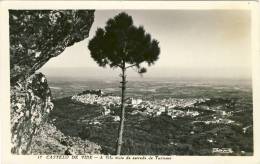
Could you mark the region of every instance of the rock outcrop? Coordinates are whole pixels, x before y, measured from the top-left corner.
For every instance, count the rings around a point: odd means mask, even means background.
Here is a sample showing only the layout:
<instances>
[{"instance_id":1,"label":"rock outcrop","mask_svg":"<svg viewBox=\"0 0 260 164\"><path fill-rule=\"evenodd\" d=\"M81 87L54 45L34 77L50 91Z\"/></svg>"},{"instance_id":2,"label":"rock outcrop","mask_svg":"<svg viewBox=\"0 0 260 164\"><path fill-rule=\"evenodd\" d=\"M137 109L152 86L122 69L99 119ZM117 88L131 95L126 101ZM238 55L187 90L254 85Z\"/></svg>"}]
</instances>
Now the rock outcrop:
<instances>
[{"instance_id":1,"label":"rock outcrop","mask_svg":"<svg viewBox=\"0 0 260 164\"><path fill-rule=\"evenodd\" d=\"M33 138L31 147L31 151L33 155L47 154L64 155L74 155L95 154L100 154L101 148L100 146L94 143L87 140L82 140L82 139L78 137L74 137L66 136L51 123L49 122L45 122L40 128L39 133Z\"/></svg>"},{"instance_id":2,"label":"rock outcrop","mask_svg":"<svg viewBox=\"0 0 260 164\"><path fill-rule=\"evenodd\" d=\"M20 10L9 10L10 38L10 53L11 83L13 84L23 81L44 65L49 59L56 56L60 54L64 51L66 47L71 46L75 43L83 40L88 37L90 28L94 20L94 11L92 10Z\"/></svg>"},{"instance_id":3,"label":"rock outcrop","mask_svg":"<svg viewBox=\"0 0 260 164\"><path fill-rule=\"evenodd\" d=\"M10 70L11 92L11 138L12 146L11 151L15 154L33 154L32 149L37 145L35 136L38 135L44 136L43 131L41 127L46 126L46 121L48 117L48 113L52 110L53 106L51 102L51 92L46 79L44 75L40 73L34 74L40 68L50 59L60 54L68 47L88 37L91 26L94 20L94 10L9 10L10 36Z\"/></svg>"},{"instance_id":4,"label":"rock outcrop","mask_svg":"<svg viewBox=\"0 0 260 164\"><path fill-rule=\"evenodd\" d=\"M33 138L37 133L41 124L46 121L48 114L52 109L53 105L51 102L51 93L49 88L45 76L40 73L34 75L29 78L24 82L19 85L13 86L11 88L11 137L12 147L11 152L17 154L25 154L30 153Z\"/></svg>"}]
</instances>

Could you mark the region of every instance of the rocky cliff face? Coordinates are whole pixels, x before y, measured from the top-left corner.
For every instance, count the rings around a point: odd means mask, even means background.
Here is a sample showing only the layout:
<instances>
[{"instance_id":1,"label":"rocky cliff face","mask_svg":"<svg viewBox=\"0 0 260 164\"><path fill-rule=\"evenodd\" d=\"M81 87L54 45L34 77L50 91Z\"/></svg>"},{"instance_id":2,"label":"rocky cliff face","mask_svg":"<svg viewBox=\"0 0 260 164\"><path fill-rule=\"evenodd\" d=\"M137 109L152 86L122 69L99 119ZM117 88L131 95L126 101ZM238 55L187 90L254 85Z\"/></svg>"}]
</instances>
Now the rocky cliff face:
<instances>
[{"instance_id":1,"label":"rocky cliff face","mask_svg":"<svg viewBox=\"0 0 260 164\"><path fill-rule=\"evenodd\" d=\"M20 10L10 10L9 13L10 35L10 42L11 82L12 84L23 81L44 65L49 59L56 56L60 54L64 51L66 47L71 46L75 43L83 40L88 37L90 28L94 20L94 11L92 10Z\"/></svg>"},{"instance_id":2,"label":"rocky cliff face","mask_svg":"<svg viewBox=\"0 0 260 164\"><path fill-rule=\"evenodd\" d=\"M53 106L51 102L51 92L45 76L40 73L35 74L35 71L42 67L50 59L62 53L67 47L88 37L89 31L94 20L94 10L9 10L10 36L10 70L11 92L11 131L12 153L19 154L33 154L32 149L40 145L35 136L40 135L42 136L47 135L41 127L53 127L45 124L48 117L48 113L52 110ZM74 139L69 147L73 147L77 140ZM79 151L82 153L88 153L91 151ZM53 134L60 133L54 130ZM57 153L62 154L63 152Z\"/></svg>"},{"instance_id":3,"label":"rocky cliff face","mask_svg":"<svg viewBox=\"0 0 260 164\"><path fill-rule=\"evenodd\" d=\"M47 83L47 80L43 74L39 73L32 76L22 83L11 87L11 137L12 147L11 152L17 154L25 154L30 153L32 142L33 137L36 135L38 130L42 123L46 121L49 112L52 110L53 106L51 102L51 93Z\"/></svg>"}]
</instances>

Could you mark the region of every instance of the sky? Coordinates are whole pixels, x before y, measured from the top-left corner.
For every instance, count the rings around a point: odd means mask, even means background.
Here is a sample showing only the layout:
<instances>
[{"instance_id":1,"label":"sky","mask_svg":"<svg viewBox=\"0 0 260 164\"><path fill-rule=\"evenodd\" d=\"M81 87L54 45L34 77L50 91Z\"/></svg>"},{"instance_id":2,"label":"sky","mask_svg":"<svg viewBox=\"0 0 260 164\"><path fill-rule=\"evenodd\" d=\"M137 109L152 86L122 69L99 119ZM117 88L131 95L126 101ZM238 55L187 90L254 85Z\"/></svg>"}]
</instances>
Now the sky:
<instances>
[{"instance_id":1,"label":"sky","mask_svg":"<svg viewBox=\"0 0 260 164\"><path fill-rule=\"evenodd\" d=\"M192 77L251 77L251 41L250 11L244 10L95 10L95 19L88 38L67 48L64 52L57 57L53 58L39 70L43 72L48 76L79 76L82 74L96 76L118 76L118 70L112 70L109 68L100 68L91 57L88 48L88 42L94 35L97 27L104 27L108 19L113 17L123 11L131 15L136 26L143 26L147 32L151 34L152 38L159 40L161 51L158 61L148 69L148 72L143 76L151 77L156 76L179 77L183 76ZM133 70L129 72L129 76L138 76Z\"/></svg>"}]
</instances>

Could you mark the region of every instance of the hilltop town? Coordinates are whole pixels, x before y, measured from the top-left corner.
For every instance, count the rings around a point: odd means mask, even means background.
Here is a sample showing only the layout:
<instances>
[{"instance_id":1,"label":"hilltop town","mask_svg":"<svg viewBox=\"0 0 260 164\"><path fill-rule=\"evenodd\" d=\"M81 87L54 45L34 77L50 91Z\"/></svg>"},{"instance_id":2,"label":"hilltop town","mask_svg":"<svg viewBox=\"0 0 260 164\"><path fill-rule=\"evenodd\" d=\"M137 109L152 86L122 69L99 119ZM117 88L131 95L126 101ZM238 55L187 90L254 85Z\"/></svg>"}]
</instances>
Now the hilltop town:
<instances>
[{"instance_id":1,"label":"hilltop town","mask_svg":"<svg viewBox=\"0 0 260 164\"><path fill-rule=\"evenodd\" d=\"M197 117L196 120L191 123L197 123L202 122L206 124L227 124L240 125L232 120L227 118L232 116L232 112L226 112L225 110L221 110L221 106L213 108L203 105L199 105L211 100L208 98L188 98L184 99L178 98L171 98L157 99L153 101L145 100L140 99L142 98L135 98L131 97L126 100L126 107L131 109L129 113L131 115L135 115L139 114L145 116L157 117L163 114L169 116L173 119L177 118L186 117ZM84 104L99 105L103 108L102 114L103 116L110 115L113 117L114 121L119 121L121 117L115 116L115 112L114 110L119 108L121 100L119 96L109 95L111 94L106 94L100 90L87 90L79 94L72 96L71 100L75 102L79 102ZM198 117L206 111L213 112L212 116L214 116L209 120L201 119ZM95 121L94 124L99 124L99 122Z\"/></svg>"},{"instance_id":2,"label":"hilltop town","mask_svg":"<svg viewBox=\"0 0 260 164\"><path fill-rule=\"evenodd\" d=\"M176 110L175 107L193 107L195 103L198 103L206 101L208 99L177 99L173 98L151 101L145 100L132 98L128 98L126 102L126 106L132 108L133 110L130 115L134 115L139 113L145 115L153 116L153 117L161 115L163 113L165 113L173 118L180 117L189 116L193 117L199 115L199 112L195 111L186 111ZM89 91L84 91L83 93L76 95L72 96L72 100L76 102L80 102L85 104L100 105L104 108L104 110L103 114L106 115L110 113L111 112L111 108L120 106L120 101L121 101L120 97L116 96L104 96L104 93L100 90L95 91L91 90Z\"/></svg>"},{"instance_id":3,"label":"hilltop town","mask_svg":"<svg viewBox=\"0 0 260 164\"><path fill-rule=\"evenodd\" d=\"M203 94L188 96L176 96L175 92L164 93L168 96L157 96L157 92L153 93L154 95L139 94L137 91L133 93L129 92L126 101L126 137L125 141L126 147L124 154L135 154L141 151L145 154L174 154L179 155L188 154L213 155L224 154L233 155L237 154L244 155L252 152L251 145L253 141L249 139L252 135L252 123L249 118L251 117L251 112L250 104L247 103L247 93L244 97L237 94L231 95L222 93L231 91L225 90L221 93L216 91L210 91L207 95ZM55 119L55 125L59 127L63 132L73 136L79 136L101 145L104 152L109 154L114 152L115 134L117 134L117 129L120 119L120 109L121 99L117 92L100 89L94 90L81 90L77 95L65 97L54 102L57 110L52 113L52 118ZM68 126L72 127L74 131L68 131ZM239 139L239 143L235 142ZM156 147L160 144L160 148Z\"/></svg>"}]
</instances>

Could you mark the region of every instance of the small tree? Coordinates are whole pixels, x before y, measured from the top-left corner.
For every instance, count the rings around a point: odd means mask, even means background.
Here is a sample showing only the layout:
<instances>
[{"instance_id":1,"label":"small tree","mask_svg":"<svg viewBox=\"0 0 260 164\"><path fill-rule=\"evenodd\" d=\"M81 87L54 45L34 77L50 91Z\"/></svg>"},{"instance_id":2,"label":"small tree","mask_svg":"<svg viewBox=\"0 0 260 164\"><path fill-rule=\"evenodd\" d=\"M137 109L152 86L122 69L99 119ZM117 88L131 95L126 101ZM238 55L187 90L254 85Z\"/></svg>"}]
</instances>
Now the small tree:
<instances>
[{"instance_id":1,"label":"small tree","mask_svg":"<svg viewBox=\"0 0 260 164\"><path fill-rule=\"evenodd\" d=\"M133 68L137 70L137 72L141 74L146 72L146 68L140 65L143 63L147 63L148 66L152 65L157 60L160 53L159 42L151 38L150 34L146 33L143 27L137 27L133 25L132 17L127 14L123 12L117 15L112 19L108 20L104 29L98 28L94 37L90 41L88 47L91 53L91 57L96 61L99 66L104 67L108 65L112 68L119 68L123 72L119 75L122 79L121 84L121 115L120 124L118 132L117 150L115 154L120 155L121 151L124 126L125 112L125 102L126 79L126 69Z\"/></svg>"}]
</instances>

